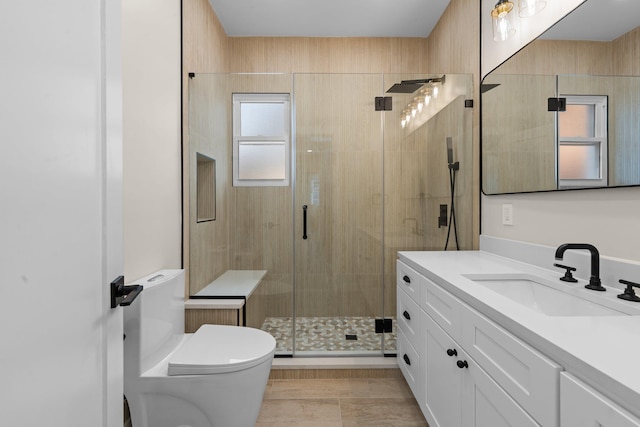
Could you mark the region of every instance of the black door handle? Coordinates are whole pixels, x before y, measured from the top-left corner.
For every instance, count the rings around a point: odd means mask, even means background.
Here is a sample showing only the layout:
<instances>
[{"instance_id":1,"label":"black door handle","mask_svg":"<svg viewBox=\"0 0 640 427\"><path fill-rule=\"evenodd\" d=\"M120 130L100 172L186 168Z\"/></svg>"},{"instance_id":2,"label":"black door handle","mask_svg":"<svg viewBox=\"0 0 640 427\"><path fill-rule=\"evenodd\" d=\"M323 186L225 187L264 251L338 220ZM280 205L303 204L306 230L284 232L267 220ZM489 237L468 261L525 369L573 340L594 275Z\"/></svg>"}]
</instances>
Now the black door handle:
<instances>
[{"instance_id":1,"label":"black door handle","mask_svg":"<svg viewBox=\"0 0 640 427\"><path fill-rule=\"evenodd\" d=\"M411 365L411 362L408 356L406 355L408 354L404 354L403 358L405 362L407 365Z\"/></svg>"},{"instance_id":2,"label":"black door handle","mask_svg":"<svg viewBox=\"0 0 640 427\"><path fill-rule=\"evenodd\" d=\"M410 276L405 275L404 277L403 275L403 281L408 284L412 283L411 282L411 281L409 277Z\"/></svg>"},{"instance_id":3,"label":"black door handle","mask_svg":"<svg viewBox=\"0 0 640 427\"><path fill-rule=\"evenodd\" d=\"M403 313L403 317L408 320L411 320L411 317L409 313L405 310Z\"/></svg>"},{"instance_id":4,"label":"black door handle","mask_svg":"<svg viewBox=\"0 0 640 427\"><path fill-rule=\"evenodd\" d=\"M447 349L447 355L451 357L453 356L457 356L457 350L453 349Z\"/></svg>"},{"instance_id":5,"label":"black door handle","mask_svg":"<svg viewBox=\"0 0 640 427\"><path fill-rule=\"evenodd\" d=\"M118 306L129 306L143 290L143 285L134 285L124 286L124 276L120 276L110 283L111 297L111 308L114 308Z\"/></svg>"},{"instance_id":6,"label":"black door handle","mask_svg":"<svg viewBox=\"0 0 640 427\"><path fill-rule=\"evenodd\" d=\"M307 205L303 205L303 239L307 239L308 238L307 231L307 210L308 206Z\"/></svg>"}]
</instances>

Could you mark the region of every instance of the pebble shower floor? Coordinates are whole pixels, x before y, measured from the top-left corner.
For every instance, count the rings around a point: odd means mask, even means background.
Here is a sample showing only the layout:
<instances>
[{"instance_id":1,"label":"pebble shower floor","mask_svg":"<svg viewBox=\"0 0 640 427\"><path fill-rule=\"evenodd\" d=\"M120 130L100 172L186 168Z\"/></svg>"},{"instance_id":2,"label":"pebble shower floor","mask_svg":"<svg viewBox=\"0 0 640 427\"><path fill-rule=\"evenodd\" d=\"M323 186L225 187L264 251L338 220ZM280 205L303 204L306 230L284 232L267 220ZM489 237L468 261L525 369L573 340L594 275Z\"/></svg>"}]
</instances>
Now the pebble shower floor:
<instances>
[{"instance_id":1,"label":"pebble shower floor","mask_svg":"<svg viewBox=\"0 0 640 427\"><path fill-rule=\"evenodd\" d=\"M296 353L304 352L309 353L337 354L348 353L380 354L381 340L381 334L375 333L374 323L375 319L371 317L297 317L296 322ZM267 317L264 322L261 329L271 334L276 340L276 354L291 354L293 350L293 330L291 317ZM396 353L396 326L394 318L392 324L392 332L385 334L384 345L385 353Z\"/></svg>"}]
</instances>

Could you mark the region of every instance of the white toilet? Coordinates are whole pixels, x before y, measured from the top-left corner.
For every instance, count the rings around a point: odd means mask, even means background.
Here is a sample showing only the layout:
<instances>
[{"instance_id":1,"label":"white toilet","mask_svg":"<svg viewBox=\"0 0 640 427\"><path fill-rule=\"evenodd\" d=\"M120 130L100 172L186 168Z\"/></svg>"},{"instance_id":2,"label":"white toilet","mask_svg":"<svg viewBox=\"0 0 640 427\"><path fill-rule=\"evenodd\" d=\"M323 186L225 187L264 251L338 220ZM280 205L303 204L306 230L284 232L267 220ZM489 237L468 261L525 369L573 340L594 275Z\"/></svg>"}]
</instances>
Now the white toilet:
<instances>
[{"instance_id":1,"label":"white toilet","mask_svg":"<svg viewBox=\"0 0 640 427\"><path fill-rule=\"evenodd\" d=\"M233 326L204 325L194 334L184 334L184 270L163 270L134 283L143 285L144 290L130 306L124 308L124 391L129 405L133 427L253 427L258 417L275 350L276 340L267 333L257 329Z\"/></svg>"}]
</instances>

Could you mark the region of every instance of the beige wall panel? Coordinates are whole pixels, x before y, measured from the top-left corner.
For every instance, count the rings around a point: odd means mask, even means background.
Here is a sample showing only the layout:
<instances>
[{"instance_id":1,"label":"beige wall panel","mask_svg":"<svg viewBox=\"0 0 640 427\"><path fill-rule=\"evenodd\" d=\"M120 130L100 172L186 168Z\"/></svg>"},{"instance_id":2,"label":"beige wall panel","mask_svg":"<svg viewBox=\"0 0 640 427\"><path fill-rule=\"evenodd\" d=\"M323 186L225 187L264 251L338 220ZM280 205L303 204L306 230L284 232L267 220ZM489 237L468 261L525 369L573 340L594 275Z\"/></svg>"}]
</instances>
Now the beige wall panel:
<instances>
[{"instance_id":1,"label":"beige wall panel","mask_svg":"<svg viewBox=\"0 0 640 427\"><path fill-rule=\"evenodd\" d=\"M232 53L229 72L285 72L308 73L377 73L400 72L423 72L426 68L426 40L419 38L295 38L277 37L273 38L251 37L229 38L229 48Z\"/></svg>"},{"instance_id":2,"label":"beige wall panel","mask_svg":"<svg viewBox=\"0 0 640 427\"><path fill-rule=\"evenodd\" d=\"M473 97L475 104L473 110L472 127L473 131L472 142L472 169L473 179L472 183L473 225L473 248L478 248L479 244L480 220L480 174L478 165L480 161L480 129L479 125L480 75L480 43L479 39L480 29L480 2L476 0L452 0L427 40L428 64L428 72L464 73L473 75Z\"/></svg>"},{"instance_id":3,"label":"beige wall panel","mask_svg":"<svg viewBox=\"0 0 640 427\"><path fill-rule=\"evenodd\" d=\"M536 40L495 70L500 74L545 74L549 75L564 74L590 74L609 75L613 74L612 60L613 60L611 43L603 42L568 41L544 40Z\"/></svg>"},{"instance_id":4,"label":"beige wall panel","mask_svg":"<svg viewBox=\"0 0 640 427\"><path fill-rule=\"evenodd\" d=\"M189 102L189 115L191 120L187 134L189 141L189 150L185 155L189 166L184 172L188 178L188 200L185 205L196 207L196 153L200 153L216 160L216 220L197 223L195 208L188 210L189 220L185 222L189 232L189 285L192 295L198 292L230 268L229 257L229 243L230 211L229 207L230 169L229 165L230 147L227 133L229 117L228 83L226 79L219 79L212 75L199 74L188 80L190 97Z\"/></svg>"},{"instance_id":5,"label":"beige wall panel","mask_svg":"<svg viewBox=\"0 0 640 427\"><path fill-rule=\"evenodd\" d=\"M189 72L226 72L228 68L228 39L219 21L207 0L182 0L182 41L183 123L182 133L183 181L183 218L188 219L183 221L183 266L186 270L185 283L185 299L190 295L192 245L190 241L191 237L192 214L190 210L190 202L193 196L192 191L193 180L192 163L195 151L191 146L189 136L190 125L189 102ZM204 226L203 238L197 240L193 245L197 251L194 256L202 263L211 258L222 264L204 271L197 268L195 274L200 276L191 293L195 293L218 275L220 270L226 269L226 257L222 257L221 251L226 250L228 243L227 239L208 242L204 237L215 233L219 236L224 233L220 222L215 222ZM217 186L217 214L226 212L227 205L220 200L221 196L218 192L223 186ZM218 170L218 176L223 176L224 171ZM218 167L224 166L218 163Z\"/></svg>"},{"instance_id":6,"label":"beige wall panel","mask_svg":"<svg viewBox=\"0 0 640 427\"><path fill-rule=\"evenodd\" d=\"M224 309L189 309L185 311L185 333L194 333L198 328L204 324L227 325L237 326L242 324L242 316L238 317L239 312L238 310Z\"/></svg>"},{"instance_id":7,"label":"beige wall panel","mask_svg":"<svg viewBox=\"0 0 640 427\"><path fill-rule=\"evenodd\" d=\"M616 74L621 75L636 76L640 75L640 26L622 36L613 42L614 47L613 56L613 63Z\"/></svg>"}]
</instances>

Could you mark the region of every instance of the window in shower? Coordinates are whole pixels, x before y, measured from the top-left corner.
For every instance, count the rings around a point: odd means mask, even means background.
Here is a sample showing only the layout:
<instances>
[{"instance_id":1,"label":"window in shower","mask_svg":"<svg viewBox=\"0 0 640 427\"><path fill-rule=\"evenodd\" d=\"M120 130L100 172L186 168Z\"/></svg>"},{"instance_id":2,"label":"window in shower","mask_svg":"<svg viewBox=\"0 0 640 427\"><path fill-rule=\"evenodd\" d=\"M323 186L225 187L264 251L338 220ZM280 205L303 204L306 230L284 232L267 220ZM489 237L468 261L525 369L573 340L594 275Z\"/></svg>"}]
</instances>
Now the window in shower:
<instances>
[{"instance_id":1,"label":"window in shower","mask_svg":"<svg viewBox=\"0 0 640 427\"><path fill-rule=\"evenodd\" d=\"M283 94L235 93L233 97L233 186L289 186L290 142L290 94Z\"/></svg>"}]
</instances>

